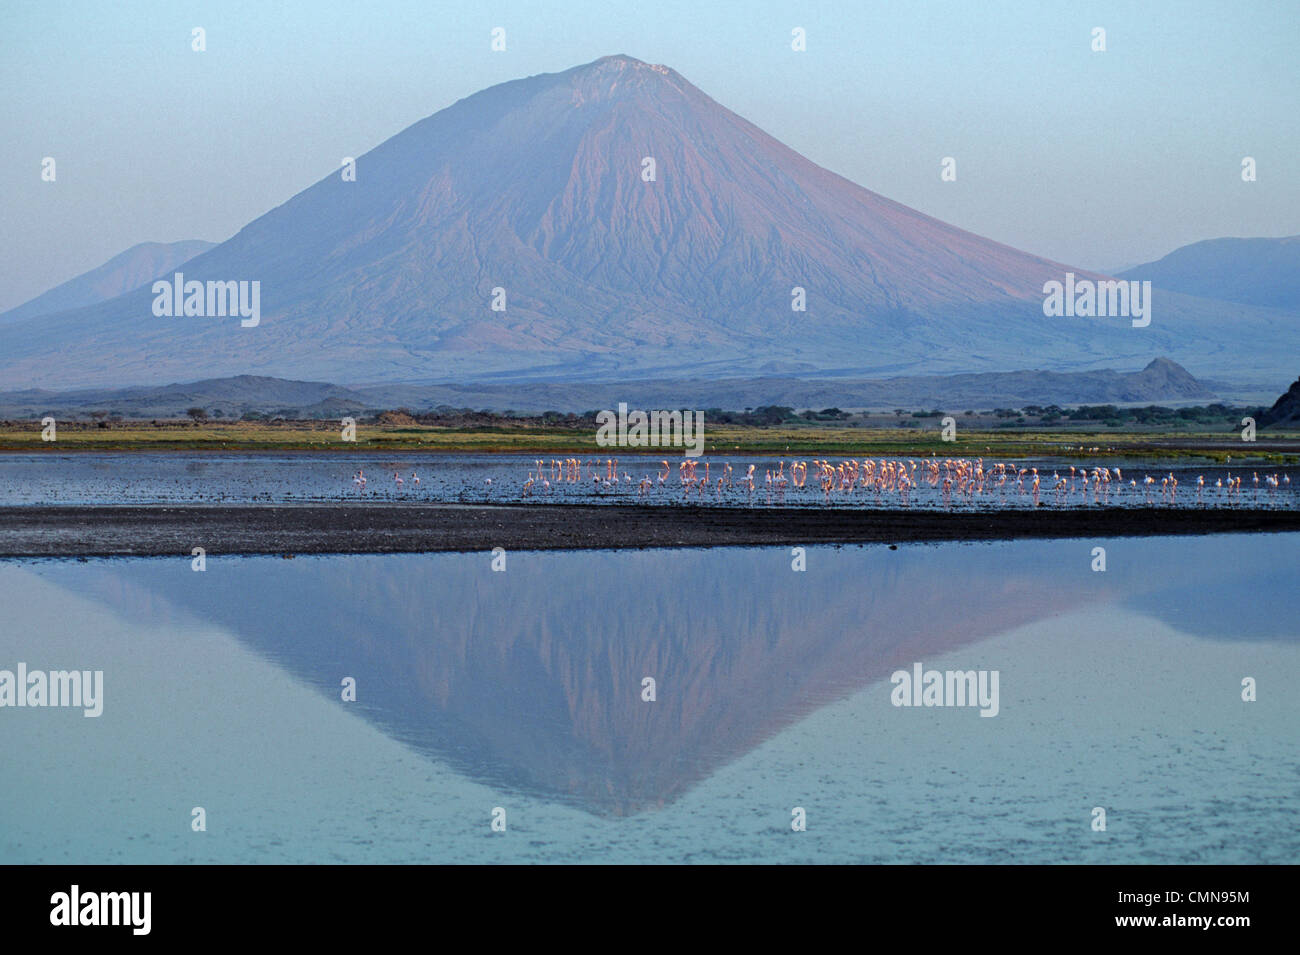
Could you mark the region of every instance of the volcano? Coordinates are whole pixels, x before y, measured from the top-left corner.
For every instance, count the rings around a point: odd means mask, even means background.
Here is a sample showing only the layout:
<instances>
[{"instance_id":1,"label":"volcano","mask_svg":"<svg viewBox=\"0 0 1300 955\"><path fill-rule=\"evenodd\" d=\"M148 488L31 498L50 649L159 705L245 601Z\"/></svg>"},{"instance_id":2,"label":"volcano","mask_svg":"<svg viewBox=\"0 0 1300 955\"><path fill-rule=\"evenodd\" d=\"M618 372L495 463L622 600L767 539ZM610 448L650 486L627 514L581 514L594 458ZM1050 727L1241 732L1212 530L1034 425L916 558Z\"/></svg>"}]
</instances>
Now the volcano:
<instances>
[{"instance_id":1,"label":"volcano","mask_svg":"<svg viewBox=\"0 0 1300 955\"><path fill-rule=\"evenodd\" d=\"M507 82L468 97L397 134L356 161L354 178L337 171L248 225L232 238L184 264L186 282L260 282L261 321L248 329L229 316L157 316L147 287L99 304L0 326L0 384L4 389L109 386L251 374L340 382L596 381L814 373L831 377L986 371L1029 367L1060 370L1141 366L1160 353L1199 373L1245 371L1286 382L1300 339L1300 326L1292 312L1204 300L1157 289L1151 327L1136 329L1125 318L1047 318L1042 309L1044 282L1094 275L987 240L889 200L816 165L714 101L670 68L614 55L570 70ZM807 311L791 308L802 293Z\"/></svg>"}]
</instances>

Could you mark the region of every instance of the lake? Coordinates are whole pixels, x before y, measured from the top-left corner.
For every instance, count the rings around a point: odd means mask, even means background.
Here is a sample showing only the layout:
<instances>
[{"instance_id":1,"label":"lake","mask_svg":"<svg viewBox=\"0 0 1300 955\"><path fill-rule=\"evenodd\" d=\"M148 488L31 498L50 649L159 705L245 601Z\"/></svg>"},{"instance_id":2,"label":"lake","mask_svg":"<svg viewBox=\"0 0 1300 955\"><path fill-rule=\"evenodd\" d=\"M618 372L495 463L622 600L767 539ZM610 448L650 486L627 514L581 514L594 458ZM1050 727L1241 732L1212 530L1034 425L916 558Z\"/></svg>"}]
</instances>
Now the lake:
<instances>
[{"instance_id":1,"label":"lake","mask_svg":"<svg viewBox=\"0 0 1300 955\"><path fill-rule=\"evenodd\" d=\"M1300 855L1300 697L1300 590L1295 584L1300 534L807 548L802 571L790 548L508 553L499 572L490 553L296 557L210 557L201 573L186 559L0 561L0 669L103 671L103 715L89 719L77 708L0 707L0 862L225 862L719 862L1194 863L1296 862ZM983 718L979 706L896 706L893 673L997 671L997 715ZM1106 571L1093 571L1095 546L1106 547ZM204 809L207 831L191 830L194 807ZM1245 679L1257 681L1257 700L1243 701ZM1093 831L1095 808L1105 809L1106 830ZM494 810L504 810L505 831L493 831ZM801 808L807 830L791 828Z\"/></svg>"},{"instance_id":2,"label":"lake","mask_svg":"<svg viewBox=\"0 0 1300 955\"><path fill-rule=\"evenodd\" d=\"M192 504L368 502L478 503L521 500L530 477L527 500L554 503L710 504L723 506L766 507L823 505L862 508L899 506L958 509L1027 508L1035 506L1031 474L1000 484L991 479L983 492L964 495L954 488L945 494L941 478L932 484L920 468L906 496L857 485L824 493L811 462L803 488L789 484L790 457L702 456L696 464L697 479L709 475L709 489L683 487L680 457L670 459L665 482L659 483L662 457L621 455L615 472L612 458L582 457L583 468L566 481L556 459L547 455L539 471L537 456L497 454L262 453L258 454L64 453L53 451L39 454L0 454L0 506L114 504ZM1300 508L1300 468L1178 463L1156 459L1131 461L1083 455L1079 460L984 461L987 470L1000 463L1040 472L1039 504L1044 507L1130 506ZM1071 475L1071 468L1119 468L1121 475L1102 487ZM1242 488L1234 493L1214 485L1241 476ZM754 488L741 485L749 466L754 466ZM724 488L715 485L727 465L733 469ZM1161 486L1171 476L1180 483L1176 491ZM1053 492L1056 474L1068 487ZM835 456L828 461L834 467L849 459ZM360 471L367 478L362 486L355 479Z\"/></svg>"}]
</instances>

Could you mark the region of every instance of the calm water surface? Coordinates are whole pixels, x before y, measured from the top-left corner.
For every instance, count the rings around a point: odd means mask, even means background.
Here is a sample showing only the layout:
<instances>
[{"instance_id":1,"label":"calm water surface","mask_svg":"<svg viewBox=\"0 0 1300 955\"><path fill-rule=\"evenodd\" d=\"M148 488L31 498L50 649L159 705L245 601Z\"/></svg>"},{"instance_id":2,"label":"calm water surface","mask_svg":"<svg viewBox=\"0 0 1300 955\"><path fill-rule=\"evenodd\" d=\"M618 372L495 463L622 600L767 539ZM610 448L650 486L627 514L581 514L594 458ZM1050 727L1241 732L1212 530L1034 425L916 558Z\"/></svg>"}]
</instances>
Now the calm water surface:
<instances>
[{"instance_id":1,"label":"calm water surface","mask_svg":"<svg viewBox=\"0 0 1300 955\"><path fill-rule=\"evenodd\" d=\"M794 572L789 548L507 554L505 572L491 570L491 554L211 558L201 574L185 559L0 561L0 668L103 669L105 710L96 720L69 709L0 708L0 861L7 862L1064 862L1300 862L1300 590L1295 586L1300 535L1241 536L807 549L807 571ZM930 668L999 671L999 715L982 719L973 707L893 707L889 674L919 662ZM1258 702L1241 701L1242 678L1258 680ZM190 831L192 807L207 810L207 832ZM1093 546L1106 546L1107 571L1091 571ZM1089 828L1095 806L1107 809L1107 832ZM792 808L807 811L807 832L791 831ZM493 808L506 810L507 832L490 830ZM357 702L341 700L343 678L356 679ZM644 677L656 680L656 701L642 700Z\"/></svg>"},{"instance_id":2,"label":"calm water surface","mask_svg":"<svg viewBox=\"0 0 1300 955\"><path fill-rule=\"evenodd\" d=\"M266 454L64 453L52 451L39 454L0 454L0 506L51 504L306 503L339 501L465 503L518 500L530 475L537 477L527 500L541 502L688 504L706 503L727 506L801 506L872 507L900 505L899 493L858 489L824 495L811 464L804 489L767 484L766 474L789 476L790 457L706 456L698 459L697 475L711 477L708 493L684 490L678 468L682 458L670 458L667 479L659 484L662 456L618 456L618 483L604 480L612 468L606 463L594 470L585 456L581 480L562 481L548 456L538 478L536 455L510 455L270 453ZM1094 458L1085 455L1076 461L1025 460L1001 463L1039 469L1041 507L1160 505L1178 507L1253 507L1300 508L1300 468L1267 468ZM908 494L908 507L957 509L1034 506L1029 476L1019 489L1014 481L967 499L954 493L946 501L941 487L918 481ZM1068 478L1071 467L1120 467L1123 478L1107 485L1103 493L1075 478L1069 490L1052 492L1055 474ZM1243 478L1241 491L1233 494L1214 485L1237 475ZM719 490L715 482L728 462L732 467L731 484ZM1171 475L1180 482L1176 494L1162 494L1160 483ZM756 468L753 492L739 485L751 463ZM359 470L367 477L363 488L353 481ZM639 482L649 477L651 488L643 494ZM1197 477L1204 477L1205 489L1197 493ZM1270 487L1269 476L1277 476L1277 488ZM833 455L832 466L847 459Z\"/></svg>"}]
</instances>

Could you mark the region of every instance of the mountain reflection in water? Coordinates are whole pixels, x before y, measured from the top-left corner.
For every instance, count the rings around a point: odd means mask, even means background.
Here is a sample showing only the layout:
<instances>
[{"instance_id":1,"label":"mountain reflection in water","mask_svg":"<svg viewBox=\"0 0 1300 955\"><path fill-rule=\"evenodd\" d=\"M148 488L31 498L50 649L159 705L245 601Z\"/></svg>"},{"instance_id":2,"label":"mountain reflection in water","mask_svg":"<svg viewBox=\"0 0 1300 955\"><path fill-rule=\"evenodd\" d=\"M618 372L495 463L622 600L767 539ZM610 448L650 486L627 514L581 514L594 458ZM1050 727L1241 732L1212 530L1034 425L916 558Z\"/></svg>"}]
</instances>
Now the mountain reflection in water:
<instances>
[{"instance_id":1,"label":"mountain reflection in water","mask_svg":"<svg viewBox=\"0 0 1300 955\"><path fill-rule=\"evenodd\" d=\"M1091 571L1091 543L1076 541L1009 544L808 549L806 572L793 571L789 548L510 553L505 572L492 572L490 553L297 558L209 556L206 573L192 573L187 560L108 561L97 564L89 589L122 612L156 620L172 606L223 626L260 653L337 700L343 677L357 678L357 712L392 736L484 783L579 805L598 814L623 815L662 805L817 708L887 678L893 670L960 650L962 669L997 668L977 647L987 637L1087 604L1121 600L1178 623L1192 591L1205 603L1239 604L1252 579L1276 563L1254 538L1217 538L1212 547L1224 560L1217 568L1179 540L1111 542L1107 573ZM1285 587L1267 616L1274 621L1296 621L1299 598ZM642 678L656 680L656 701L642 701ZM1277 624L1262 639L1296 638Z\"/></svg>"}]
</instances>

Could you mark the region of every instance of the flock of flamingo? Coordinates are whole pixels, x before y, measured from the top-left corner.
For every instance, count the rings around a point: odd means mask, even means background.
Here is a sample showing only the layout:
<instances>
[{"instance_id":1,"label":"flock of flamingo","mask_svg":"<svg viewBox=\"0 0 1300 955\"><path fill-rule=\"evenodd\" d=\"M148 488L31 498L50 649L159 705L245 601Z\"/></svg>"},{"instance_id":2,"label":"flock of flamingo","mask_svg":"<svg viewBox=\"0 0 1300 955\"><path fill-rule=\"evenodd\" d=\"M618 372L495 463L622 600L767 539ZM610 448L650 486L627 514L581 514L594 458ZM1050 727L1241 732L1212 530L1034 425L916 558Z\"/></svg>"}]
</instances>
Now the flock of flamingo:
<instances>
[{"instance_id":1,"label":"flock of flamingo","mask_svg":"<svg viewBox=\"0 0 1300 955\"><path fill-rule=\"evenodd\" d=\"M986 467L984 458L915 459L778 461L777 468L765 467L760 487L769 499L783 500L787 491L807 489L810 478L829 504L832 497L874 493L879 504L888 496L907 506L915 489L924 485L939 490L945 507L955 500L968 503L1010 493L1028 498L1037 507L1046 495L1060 505L1072 501L1114 503L1176 503L1181 483L1172 471L1159 476L1125 477L1121 467L1064 466L1054 469L1049 477L1036 466L1020 467L1013 463L996 463ZM663 459L654 473L635 479L625 470L620 470L618 458L596 459L536 459L519 492L522 499L547 494L561 485L589 485L597 495L613 493L621 486L635 486L638 499L680 491L683 501L711 497L716 501L734 489L750 498L760 489L756 464L749 463L742 474L725 461L714 473L713 462L684 457L675 468ZM1252 472L1248 485L1244 475L1228 473L1210 485L1202 474L1195 481L1195 500L1202 504L1207 498L1229 504L1242 500L1243 486L1257 498L1261 488L1270 495L1280 489L1290 489L1290 474ZM408 479L394 469L392 481L395 491L420 487L420 476L413 470ZM361 468L352 478L357 491L364 491L370 482ZM482 481L489 496L494 481L490 476Z\"/></svg>"},{"instance_id":2,"label":"flock of flamingo","mask_svg":"<svg viewBox=\"0 0 1300 955\"><path fill-rule=\"evenodd\" d=\"M945 506L955 499L970 502L993 495L1022 494L1038 506L1045 494L1061 504L1074 500L1104 504L1123 501L1176 503L1181 483L1172 471L1162 475L1125 478L1121 467L1071 465L1054 469L1049 477L1036 466L1020 467L1013 463L985 464L983 457L907 460L779 461L777 468L765 467L761 487L768 496L781 498L789 489L805 489L810 478L828 503L832 497L873 492L879 502L888 494L906 506L914 489L923 485L939 490ZM660 461L656 473L634 479L614 458L586 460L566 458L535 461L520 489L522 498L549 493L555 485L588 483L597 493L611 493L621 485L636 487L638 499L679 490L683 499L712 497L717 500L733 488L751 497L759 488L755 464L749 463L742 474L724 461L715 475L712 462L686 458L677 463L675 480L669 460ZM1207 497L1229 503L1241 500L1245 475L1229 472L1209 485L1202 474L1195 481L1196 502L1204 502ZM1252 473L1247 486L1257 496L1261 487L1270 494L1291 484L1290 475Z\"/></svg>"}]
</instances>

